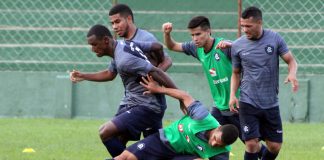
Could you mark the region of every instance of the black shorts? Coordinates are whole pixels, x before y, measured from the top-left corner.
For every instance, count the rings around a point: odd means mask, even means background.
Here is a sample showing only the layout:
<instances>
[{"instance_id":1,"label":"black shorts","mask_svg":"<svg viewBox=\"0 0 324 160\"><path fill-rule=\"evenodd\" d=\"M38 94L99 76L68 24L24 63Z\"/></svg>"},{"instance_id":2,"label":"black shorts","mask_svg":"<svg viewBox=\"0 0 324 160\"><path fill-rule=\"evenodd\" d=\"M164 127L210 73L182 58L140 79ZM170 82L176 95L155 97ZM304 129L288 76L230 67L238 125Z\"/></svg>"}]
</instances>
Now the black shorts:
<instances>
[{"instance_id":1,"label":"black shorts","mask_svg":"<svg viewBox=\"0 0 324 160\"><path fill-rule=\"evenodd\" d=\"M185 155L176 153L170 146L167 147L160 139L160 135L159 133L155 133L137 142L126 148L126 150L132 153L136 156L138 160L192 160L198 158L198 156L194 155Z\"/></svg>"},{"instance_id":2,"label":"black shorts","mask_svg":"<svg viewBox=\"0 0 324 160\"><path fill-rule=\"evenodd\" d=\"M164 113L165 112L157 113L145 106L139 106L127 107L123 106L123 111L119 110L115 117L111 120L116 126L121 135L127 136L128 140L139 140L141 135L141 132L144 132L153 128L154 128L154 132L155 132L159 131L157 130L162 127L162 120Z\"/></svg>"},{"instance_id":3,"label":"black shorts","mask_svg":"<svg viewBox=\"0 0 324 160\"><path fill-rule=\"evenodd\" d=\"M259 138L262 140L268 140L274 142L282 143L283 132L282 129L282 123L280 115L279 106L272 108L268 109L264 109L256 108L248 103L240 102L239 105L240 106L239 110L239 114L243 140L249 140L255 138Z\"/></svg>"}]
</instances>

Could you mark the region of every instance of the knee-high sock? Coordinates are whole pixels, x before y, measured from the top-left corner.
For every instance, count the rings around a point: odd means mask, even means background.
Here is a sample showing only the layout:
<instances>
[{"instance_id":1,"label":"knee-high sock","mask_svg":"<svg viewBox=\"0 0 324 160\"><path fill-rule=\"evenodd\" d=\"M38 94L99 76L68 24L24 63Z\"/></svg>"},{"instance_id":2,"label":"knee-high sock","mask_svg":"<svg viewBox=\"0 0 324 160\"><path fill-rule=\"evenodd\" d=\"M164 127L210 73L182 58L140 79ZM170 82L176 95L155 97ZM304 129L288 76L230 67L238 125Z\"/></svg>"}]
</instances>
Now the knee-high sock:
<instances>
[{"instance_id":1,"label":"knee-high sock","mask_svg":"<svg viewBox=\"0 0 324 160\"><path fill-rule=\"evenodd\" d=\"M278 154L276 153L277 154L270 152L267 148L264 152L263 157L262 155L262 160L275 160Z\"/></svg>"},{"instance_id":2,"label":"knee-high sock","mask_svg":"<svg viewBox=\"0 0 324 160\"><path fill-rule=\"evenodd\" d=\"M258 153L258 158L261 159L265 151L266 150L268 149L264 146L266 145L261 144L261 148L259 152Z\"/></svg>"},{"instance_id":3,"label":"knee-high sock","mask_svg":"<svg viewBox=\"0 0 324 160\"><path fill-rule=\"evenodd\" d=\"M118 138L114 137L115 138L112 138L103 142L103 143L112 157L115 157L119 155L124 151L126 147Z\"/></svg>"},{"instance_id":4,"label":"knee-high sock","mask_svg":"<svg viewBox=\"0 0 324 160\"><path fill-rule=\"evenodd\" d=\"M244 158L244 160L258 160L258 153L250 153L245 151Z\"/></svg>"}]
</instances>

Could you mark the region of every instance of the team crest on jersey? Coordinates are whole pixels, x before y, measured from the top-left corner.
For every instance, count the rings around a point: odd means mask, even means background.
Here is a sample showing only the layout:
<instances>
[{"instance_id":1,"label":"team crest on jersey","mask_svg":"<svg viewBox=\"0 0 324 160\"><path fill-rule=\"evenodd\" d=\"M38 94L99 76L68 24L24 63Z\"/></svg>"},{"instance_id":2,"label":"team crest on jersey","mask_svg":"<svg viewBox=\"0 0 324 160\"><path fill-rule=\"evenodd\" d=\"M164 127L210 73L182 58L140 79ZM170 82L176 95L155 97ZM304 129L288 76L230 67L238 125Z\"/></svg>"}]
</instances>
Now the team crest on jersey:
<instances>
[{"instance_id":1,"label":"team crest on jersey","mask_svg":"<svg viewBox=\"0 0 324 160\"><path fill-rule=\"evenodd\" d=\"M213 77L217 76L216 69L215 68L211 68L209 71L210 75Z\"/></svg>"},{"instance_id":2,"label":"team crest on jersey","mask_svg":"<svg viewBox=\"0 0 324 160\"><path fill-rule=\"evenodd\" d=\"M214 56L215 60L219 61L220 59L220 57L218 53L214 53L216 54Z\"/></svg>"},{"instance_id":3,"label":"team crest on jersey","mask_svg":"<svg viewBox=\"0 0 324 160\"><path fill-rule=\"evenodd\" d=\"M178 125L178 130L181 132L183 132L183 125L181 124Z\"/></svg>"},{"instance_id":4,"label":"team crest on jersey","mask_svg":"<svg viewBox=\"0 0 324 160\"><path fill-rule=\"evenodd\" d=\"M274 51L274 47L270 45L268 45L265 47L265 51L268 55L272 55Z\"/></svg>"},{"instance_id":5,"label":"team crest on jersey","mask_svg":"<svg viewBox=\"0 0 324 160\"><path fill-rule=\"evenodd\" d=\"M144 149L145 148L145 144L144 143L140 143L137 145L137 149L140 150Z\"/></svg>"},{"instance_id":6,"label":"team crest on jersey","mask_svg":"<svg viewBox=\"0 0 324 160\"><path fill-rule=\"evenodd\" d=\"M249 132L249 127L245 125L243 128L243 130L245 133Z\"/></svg>"},{"instance_id":7,"label":"team crest on jersey","mask_svg":"<svg viewBox=\"0 0 324 160\"><path fill-rule=\"evenodd\" d=\"M187 137L185 137L188 143L190 143L190 139L188 135L185 136Z\"/></svg>"},{"instance_id":8,"label":"team crest on jersey","mask_svg":"<svg viewBox=\"0 0 324 160\"><path fill-rule=\"evenodd\" d=\"M203 153L204 149L201 145L197 145L196 148L201 151L202 151Z\"/></svg>"}]
</instances>

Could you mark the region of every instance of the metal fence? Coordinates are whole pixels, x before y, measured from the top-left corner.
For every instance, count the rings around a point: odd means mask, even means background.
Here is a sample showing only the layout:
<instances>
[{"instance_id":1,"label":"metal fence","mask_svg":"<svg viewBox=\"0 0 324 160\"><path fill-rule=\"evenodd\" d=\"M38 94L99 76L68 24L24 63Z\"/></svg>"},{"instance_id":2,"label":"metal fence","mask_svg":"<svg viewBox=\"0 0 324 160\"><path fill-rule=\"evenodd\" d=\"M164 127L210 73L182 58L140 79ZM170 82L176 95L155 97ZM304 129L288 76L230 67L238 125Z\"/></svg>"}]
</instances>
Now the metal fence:
<instances>
[{"instance_id":1,"label":"metal fence","mask_svg":"<svg viewBox=\"0 0 324 160\"><path fill-rule=\"evenodd\" d=\"M107 66L106 58L100 59L90 52L89 47L86 43L85 35L89 27L95 24L104 24L109 26L108 11L114 1L110 0L0 0L0 71L66 71L75 68L84 71L94 71ZM260 7L264 14L264 26L279 32L283 36L292 52L293 52L299 64L299 74L324 74L324 1L312 0L283 0L279 1L261 0L243 0L242 9L248 6L253 5ZM144 26L155 34L161 41L160 25L166 21L173 20L180 24L186 24L189 18L195 15L207 14L212 22L213 29L221 35L225 35L225 37L235 38L237 22L237 1L217 0L217 3L228 4L231 10L227 11L226 7L216 7L206 4L208 1L187 1L193 5L184 6L183 12L176 6L182 4L175 1L165 1L171 3L164 3L157 1L151 1L139 0L135 2L130 0L122 3L141 4L133 8L138 26ZM183 56L180 59L175 56L174 61L175 66L184 64L189 65L196 65L195 62L182 60ZM185 25L179 25L175 31L181 39L186 32ZM150 3L158 3L166 6L152 8ZM214 0L210 0L210 4L216 4ZM282 68L287 66L281 63ZM198 5L201 10L196 10ZM189 35L186 39L190 39Z\"/></svg>"},{"instance_id":2,"label":"metal fence","mask_svg":"<svg viewBox=\"0 0 324 160\"><path fill-rule=\"evenodd\" d=\"M243 9L248 6L256 6L260 8L263 12L263 17L264 27L271 29L278 32L283 36L289 47L295 56L299 65L299 74L324 74L324 1L312 0L282 0L278 1L262 0L243 0Z\"/></svg>"}]
</instances>

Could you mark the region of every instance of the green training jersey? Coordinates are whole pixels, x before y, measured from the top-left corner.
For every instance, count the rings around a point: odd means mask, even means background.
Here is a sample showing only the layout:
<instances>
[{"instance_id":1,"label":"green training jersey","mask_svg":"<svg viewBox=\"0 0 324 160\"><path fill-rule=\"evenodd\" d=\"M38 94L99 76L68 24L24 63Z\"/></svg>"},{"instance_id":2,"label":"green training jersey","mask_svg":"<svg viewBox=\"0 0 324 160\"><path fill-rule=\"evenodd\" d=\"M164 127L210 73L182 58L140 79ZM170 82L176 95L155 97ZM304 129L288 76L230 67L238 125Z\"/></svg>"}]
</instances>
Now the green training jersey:
<instances>
[{"instance_id":1,"label":"green training jersey","mask_svg":"<svg viewBox=\"0 0 324 160\"><path fill-rule=\"evenodd\" d=\"M197 137L196 134L203 131L207 131L216 128L220 125L212 115L208 114L204 119L200 120L194 120L189 115L185 116L181 119L173 123L169 126L163 129L165 136L168 140L173 149L178 153L189 154L194 154L199 156L202 158L208 158L217 155L221 153L228 152L231 150L231 146L219 147L214 147L210 146L207 142Z\"/></svg>"},{"instance_id":2,"label":"green training jersey","mask_svg":"<svg viewBox=\"0 0 324 160\"><path fill-rule=\"evenodd\" d=\"M232 72L232 65L231 61L224 52L220 49L216 49L217 44L222 40L224 39L220 38L215 38L215 40L212 49L207 53L204 52L204 48L201 47L197 48L197 57L201 63L210 87L210 89L215 105L221 110L225 110L229 109L229 105L228 105L230 97L230 84ZM239 92L238 91L236 94L237 98L239 94Z\"/></svg>"}]
</instances>

